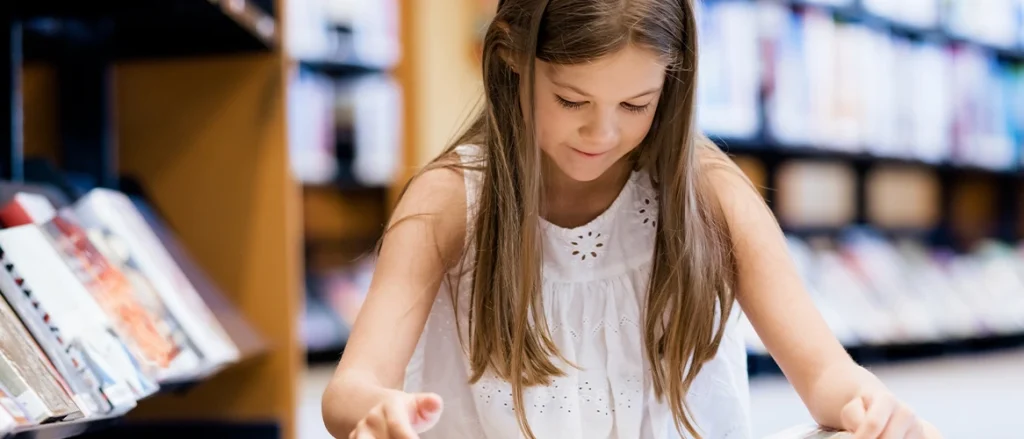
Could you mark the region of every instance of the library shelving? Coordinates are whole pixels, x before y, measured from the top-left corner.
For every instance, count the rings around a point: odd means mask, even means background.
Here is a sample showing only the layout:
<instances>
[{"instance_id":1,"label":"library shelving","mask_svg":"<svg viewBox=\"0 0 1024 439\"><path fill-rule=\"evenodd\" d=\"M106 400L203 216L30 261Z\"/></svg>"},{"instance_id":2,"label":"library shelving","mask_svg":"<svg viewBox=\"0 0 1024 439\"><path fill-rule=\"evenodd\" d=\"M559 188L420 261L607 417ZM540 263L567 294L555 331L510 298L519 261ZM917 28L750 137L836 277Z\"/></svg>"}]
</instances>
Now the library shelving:
<instances>
[{"instance_id":1,"label":"library shelving","mask_svg":"<svg viewBox=\"0 0 1024 439\"><path fill-rule=\"evenodd\" d=\"M302 370L302 350L297 338L300 311L301 247L300 185L289 174L286 112L287 78L293 73L282 52L284 1L197 0L138 2L119 0L84 2L58 0L16 1L0 5L0 74L3 105L0 114L0 166L4 183L58 193L71 203L94 187L121 190L145 206L167 231L163 245L174 255L187 254L195 265L181 267L225 327L238 329L239 361L183 381L170 381L128 413L16 430L11 438L64 438L98 431L96 437L178 437L182 436L294 438L298 388Z\"/></svg>"},{"instance_id":2,"label":"library shelving","mask_svg":"<svg viewBox=\"0 0 1024 439\"><path fill-rule=\"evenodd\" d=\"M730 50L727 62L715 57L719 69L709 74L725 77L701 91L713 103L727 105L712 110L709 136L740 163L774 210L786 235L827 249L814 257L838 258L880 301L920 300L913 292L894 298L885 295L902 295L885 282L909 280L872 271L857 256L858 244L845 241L850 230L869 229L889 251L908 241L922 246L918 254L900 249L898 263L929 265L932 274L948 280L965 295L952 298L935 293L942 300L965 300L1008 291L1007 309L1024 296L1024 288L1014 284L987 284L996 275L982 270L964 275L960 264L994 270L1015 280L1024 273L1009 274L1021 259L1015 253L1024 237L1024 185L1022 119L1013 105L985 106L993 95L1016 102L1009 91L993 92L1015 73L1019 85L1024 64L1024 38L1001 43L953 30L957 13L963 13L966 2L934 2L936 14L927 26L873 11L866 0L839 1L785 0L719 0L707 2L712 50ZM1024 326L994 331L996 324L978 316L974 329L955 335L919 338L888 338L846 343L853 358L867 364L950 355L963 355L1024 345ZM879 99L899 96L888 102L894 108L937 86L949 96L929 103L940 110L928 115L930 122L914 119L932 108L890 111L898 137L863 112L877 111ZM857 63L872 63L870 69L905 76L883 89L866 89ZM750 373L779 371L756 341L751 344ZM889 53L862 49L864 44L890 44L901 58L893 65ZM811 194L824 195L819 204L842 205L822 217L800 218L806 214L822 215ZM910 63L921 61L943 64L949 71L931 71ZM722 124L722 114L747 115L739 125ZM920 317L888 309L911 328ZM938 135L924 138L929 144L915 144L927 128ZM729 69L758 71L758 75L734 75ZM840 294L821 293L826 306ZM1004 2L1020 9L1017 14L1024 13L1024 3ZM803 179L794 178L794 167L802 167ZM829 40L811 42L813 31ZM975 137L963 133L978 129L986 134ZM784 75L802 75L798 85ZM826 129L814 126L842 119ZM753 31L740 32L744 19ZM890 2L895 10L910 4ZM1014 26L1024 27L1018 14ZM988 264L1001 265L1006 271L991 268ZM821 136L830 129L837 137ZM785 135L806 140L782 140ZM826 282L820 288L840 288ZM872 143L884 138L888 145Z\"/></svg>"}]
</instances>

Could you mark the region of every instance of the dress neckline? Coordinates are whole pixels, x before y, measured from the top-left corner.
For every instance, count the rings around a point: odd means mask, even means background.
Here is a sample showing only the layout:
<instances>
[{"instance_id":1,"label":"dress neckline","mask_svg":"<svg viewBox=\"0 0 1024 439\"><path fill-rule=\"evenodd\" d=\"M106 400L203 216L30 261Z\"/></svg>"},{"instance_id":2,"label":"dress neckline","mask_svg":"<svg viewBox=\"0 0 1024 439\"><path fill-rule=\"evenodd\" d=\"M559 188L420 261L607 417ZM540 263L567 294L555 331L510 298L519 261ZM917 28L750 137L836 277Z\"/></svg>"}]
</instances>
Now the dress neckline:
<instances>
[{"instance_id":1,"label":"dress neckline","mask_svg":"<svg viewBox=\"0 0 1024 439\"><path fill-rule=\"evenodd\" d=\"M551 230L570 233L585 229L593 229L604 222L618 210L634 185L639 175L639 171L633 170L616 197L610 205L593 219L584 224L574 227L565 227L552 223L543 217L540 217L540 223L545 230Z\"/></svg>"}]
</instances>

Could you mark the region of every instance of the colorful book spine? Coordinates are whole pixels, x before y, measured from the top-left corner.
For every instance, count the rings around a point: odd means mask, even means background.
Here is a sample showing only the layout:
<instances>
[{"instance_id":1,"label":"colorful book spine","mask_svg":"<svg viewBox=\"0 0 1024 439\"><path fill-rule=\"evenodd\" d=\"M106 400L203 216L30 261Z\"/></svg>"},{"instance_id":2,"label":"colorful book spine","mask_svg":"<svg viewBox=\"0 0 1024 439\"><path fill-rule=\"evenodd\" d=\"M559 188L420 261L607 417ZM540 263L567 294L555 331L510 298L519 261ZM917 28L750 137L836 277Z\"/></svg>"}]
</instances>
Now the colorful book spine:
<instances>
[{"instance_id":1,"label":"colorful book spine","mask_svg":"<svg viewBox=\"0 0 1024 439\"><path fill-rule=\"evenodd\" d=\"M0 243L0 264L4 265L0 273L0 290L11 305L18 313L22 320L43 349L61 376L65 379L74 400L85 416L109 413L115 409L112 401L104 394L102 385L106 384L89 365L86 359L88 355L81 346L66 339L44 306L36 297L32 289L10 259L5 246Z\"/></svg>"}]
</instances>

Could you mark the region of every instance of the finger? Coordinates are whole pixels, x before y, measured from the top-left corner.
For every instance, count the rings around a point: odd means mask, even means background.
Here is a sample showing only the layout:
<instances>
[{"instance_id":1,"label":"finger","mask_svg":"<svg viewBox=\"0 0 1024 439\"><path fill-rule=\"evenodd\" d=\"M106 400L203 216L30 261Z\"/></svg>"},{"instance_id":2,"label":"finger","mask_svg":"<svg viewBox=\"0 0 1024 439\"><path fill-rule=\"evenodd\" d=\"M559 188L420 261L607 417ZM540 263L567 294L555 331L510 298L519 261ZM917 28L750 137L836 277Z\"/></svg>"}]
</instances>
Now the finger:
<instances>
[{"instance_id":1,"label":"finger","mask_svg":"<svg viewBox=\"0 0 1024 439\"><path fill-rule=\"evenodd\" d=\"M882 439L906 439L911 429L919 423L914 413L909 408L902 404L897 403L885 429L882 434Z\"/></svg>"},{"instance_id":2,"label":"finger","mask_svg":"<svg viewBox=\"0 0 1024 439\"><path fill-rule=\"evenodd\" d=\"M364 420L359 422L349 435L349 439L373 439L373 435L369 431Z\"/></svg>"},{"instance_id":3,"label":"finger","mask_svg":"<svg viewBox=\"0 0 1024 439\"><path fill-rule=\"evenodd\" d=\"M905 436L906 439L933 439L927 436L925 427L923 422L919 418L913 423ZM939 437L935 437L934 439L940 439Z\"/></svg>"},{"instance_id":4,"label":"finger","mask_svg":"<svg viewBox=\"0 0 1024 439\"><path fill-rule=\"evenodd\" d=\"M415 439L418 437L412 427L409 416L409 411L401 399L392 399L385 403L383 407L383 413L389 439Z\"/></svg>"},{"instance_id":5,"label":"finger","mask_svg":"<svg viewBox=\"0 0 1024 439\"><path fill-rule=\"evenodd\" d=\"M943 436L939 430L932 424L923 420L918 422L921 424L922 433L922 437L926 439L943 439Z\"/></svg>"},{"instance_id":6,"label":"finger","mask_svg":"<svg viewBox=\"0 0 1024 439\"><path fill-rule=\"evenodd\" d=\"M841 420L841 425L843 429L850 432L854 432L858 430L866 417L866 408L863 399L859 397L853 400L843 407L840 414Z\"/></svg>"},{"instance_id":7,"label":"finger","mask_svg":"<svg viewBox=\"0 0 1024 439\"><path fill-rule=\"evenodd\" d=\"M431 393L414 394L413 402L410 413L413 429L418 433L422 433L427 431L437 424L443 411L443 400L439 395Z\"/></svg>"},{"instance_id":8,"label":"finger","mask_svg":"<svg viewBox=\"0 0 1024 439\"><path fill-rule=\"evenodd\" d=\"M368 430L362 429L357 432L355 439L369 439L386 438L386 436L377 436L372 433Z\"/></svg>"},{"instance_id":9,"label":"finger","mask_svg":"<svg viewBox=\"0 0 1024 439\"><path fill-rule=\"evenodd\" d=\"M370 437L387 438L387 426L385 420L382 406L378 406L373 409L370 412L362 422L365 426L364 430L365 430L373 435Z\"/></svg>"},{"instance_id":10,"label":"finger","mask_svg":"<svg viewBox=\"0 0 1024 439\"><path fill-rule=\"evenodd\" d=\"M864 420L856 431L854 437L856 439L875 439L880 438L890 419L895 408L895 403L891 397L883 397L871 398L869 397L864 399L867 404L867 412Z\"/></svg>"}]
</instances>

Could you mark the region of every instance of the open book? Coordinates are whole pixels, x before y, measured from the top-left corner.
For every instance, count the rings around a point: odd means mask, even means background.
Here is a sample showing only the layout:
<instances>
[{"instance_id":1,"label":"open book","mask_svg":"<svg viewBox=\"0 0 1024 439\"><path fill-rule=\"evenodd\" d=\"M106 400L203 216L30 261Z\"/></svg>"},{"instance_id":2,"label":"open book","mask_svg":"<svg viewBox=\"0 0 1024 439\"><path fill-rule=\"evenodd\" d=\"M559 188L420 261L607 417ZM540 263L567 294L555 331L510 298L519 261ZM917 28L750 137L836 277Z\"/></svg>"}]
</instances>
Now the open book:
<instances>
[{"instance_id":1,"label":"open book","mask_svg":"<svg viewBox=\"0 0 1024 439\"><path fill-rule=\"evenodd\" d=\"M794 427L766 437L763 439L850 439L854 436L849 433L824 429L817 425L809 424Z\"/></svg>"}]
</instances>

